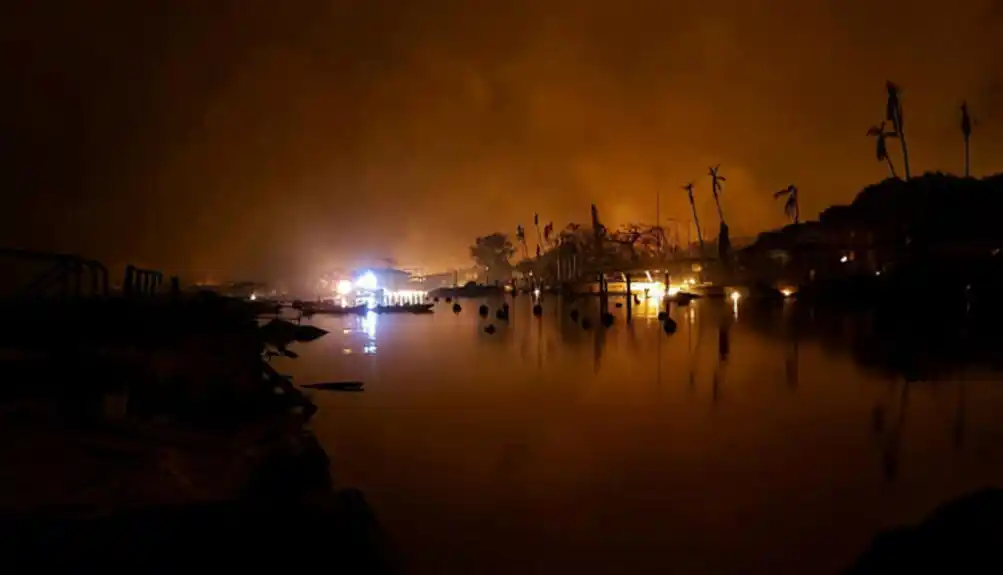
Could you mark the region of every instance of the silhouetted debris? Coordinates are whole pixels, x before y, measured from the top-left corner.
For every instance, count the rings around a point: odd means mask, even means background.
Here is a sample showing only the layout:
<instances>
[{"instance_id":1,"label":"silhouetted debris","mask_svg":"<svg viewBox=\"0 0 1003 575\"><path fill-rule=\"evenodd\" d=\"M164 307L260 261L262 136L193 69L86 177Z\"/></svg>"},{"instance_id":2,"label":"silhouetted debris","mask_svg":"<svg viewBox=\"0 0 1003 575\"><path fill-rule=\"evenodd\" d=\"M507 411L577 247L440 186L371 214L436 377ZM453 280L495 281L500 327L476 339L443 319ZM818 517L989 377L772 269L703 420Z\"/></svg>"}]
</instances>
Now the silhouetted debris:
<instances>
[{"instance_id":1,"label":"silhouetted debris","mask_svg":"<svg viewBox=\"0 0 1003 575\"><path fill-rule=\"evenodd\" d=\"M617 302L614 304L615 308L621 308L623 307L623 303L621 302Z\"/></svg>"},{"instance_id":2,"label":"silhouetted debris","mask_svg":"<svg viewBox=\"0 0 1003 575\"><path fill-rule=\"evenodd\" d=\"M543 309L541 304L538 303L533 305L532 311L533 315L538 317L542 315L543 311Z\"/></svg>"},{"instance_id":3,"label":"silhouetted debris","mask_svg":"<svg viewBox=\"0 0 1003 575\"><path fill-rule=\"evenodd\" d=\"M458 303L454 303L452 307L452 311L456 314L461 313L462 309L461 305L457 302ZM449 301L448 299L447 297L447 301Z\"/></svg>"},{"instance_id":4,"label":"silhouetted debris","mask_svg":"<svg viewBox=\"0 0 1003 575\"><path fill-rule=\"evenodd\" d=\"M488 316L489 312L489 307L486 305L482 304L479 308L479 314L482 318L486 318Z\"/></svg>"},{"instance_id":5,"label":"silhouetted debris","mask_svg":"<svg viewBox=\"0 0 1003 575\"><path fill-rule=\"evenodd\" d=\"M614 322L614 315L608 312L601 313L601 321L602 325L606 327L610 327Z\"/></svg>"},{"instance_id":6,"label":"silhouetted debris","mask_svg":"<svg viewBox=\"0 0 1003 575\"><path fill-rule=\"evenodd\" d=\"M583 329L587 330L591 329L592 325L592 321L588 318L583 318L581 322L581 325Z\"/></svg>"},{"instance_id":7,"label":"silhouetted debris","mask_svg":"<svg viewBox=\"0 0 1003 575\"><path fill-rule=\"evenodd\" d=\"M573 322L577 322L579 318L579 311L576 309L572 309L570 313L570 317Z\"/></svg>"},{"instance_id":8,"label":"silhouetted debris","mask_svg":"<svg viewBox=\"0 0 1003 575\"><path fill-rule=\"evenodd\" d=\"M666 311L663 310L658 312L657 318L659 321L663 321L667 319L668 315Z\"/></svg>"},{"instance_id":9,"label":"silhouetted debris","mask_svg":"<svg viewBox=\"0 0 1003 575\"><path fill-rule=\"evenodd\" d=\"M484 329L485 332L489 334L494 334L496 331L494 324L488 324Z\"/></svg>"},{"instance_id":10,"label":"silhouetted debris","mask_svg":"<svg viewBox=\"0 0 1003 575\"><path fill-rule=\"evenodd\" d=\"M662 322L663 326L663 330L668 334L675 333L677 330L677 323L670 317L666 317Z\"/></svg>"},{"instance_id":11,"label":"silhouetted debris","mask_svg":"<svg viewBox=\"0 0 1003 575\"><path fill-rule=\"evenodd\" d=\"M496 311L496 319L506 321L509 319L509 312L507 308L503 308Z\"/></svg>"}]
</instances>

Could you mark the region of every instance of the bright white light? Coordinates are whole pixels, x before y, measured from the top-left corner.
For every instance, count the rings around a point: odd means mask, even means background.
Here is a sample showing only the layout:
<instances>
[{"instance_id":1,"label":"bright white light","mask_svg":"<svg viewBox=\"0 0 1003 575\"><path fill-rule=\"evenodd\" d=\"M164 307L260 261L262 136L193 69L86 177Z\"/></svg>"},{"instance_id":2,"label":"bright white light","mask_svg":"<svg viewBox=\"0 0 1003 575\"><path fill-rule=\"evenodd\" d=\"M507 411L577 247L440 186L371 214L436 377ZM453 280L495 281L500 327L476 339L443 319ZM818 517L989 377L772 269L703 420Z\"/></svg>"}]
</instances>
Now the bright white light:
<instances>
[{"instance_id":1,"label":"bright white light","mask_svg":"<svg viewBox=\"0 0 1003 575\"><path fill-rule=\"evenodd\" d=\"M539 297L541 292L538 288L533 290L535 291L533 292L535 297Z\"/></svg>"},{"instance_id":2,"label":"bright white light","mask_svg":"<svg viewBox=\"0 0 1003 575\"><path fill-rule=\"evenodd\" d=\"M741 296L741 294L737 291L732 291L730 295L731 300L736 303L740 300Z\"/></svg>"},{"instance_id":3,"label":"bright white light","mask_svg":"<svg viewBox=\"0 0 1003 575\"><path fill-rule=\"evenodd\" d=\"M336 293L343 296L349 294L354 288L353 283L349 280L344 279L339 281L336 285Z\"/></svg>"},{"instance_id":4,"label":"bright white light","mask_svg":"<svg viewBox=\"0 0 1003 575\"><path fill-rule=\"evenodd\" d=\"M781 292L784 296L785 297L790 297L795 293L793 289L789 288L785 288L781 290Z\"/></svg>"},{"instance_id":5,"label":"bright white light","mask_svg":"<svg viewBox=\"0 0 1003 575\"><path fill-rule=\"evenodd\" d=\"M360 319L361 327L368 337L371 340L375 339L376 335L378 315L372 311L368 311L366 315Z\"/></svg>"},{"instance_id":6,"label":"bright white light","mask_svg":"<svg viewBox=\"0 0 1003 575\"><path fill-rule=\"evenodd\" d=\"M367 271L360 277L356 281L356 285L363 289L372 290L377 289L378 285L378 281L375 275L372 271Z\"/></svg>"},{"instance_id":7,"label":"bright white light","mask_svg":"<svg viewBox=\"0 0 1003 575\"><path fill-rule=\"evenodd\" d=\"M875 276L880 276L881 274L881 272L879 271L875 271Z\"/></svg>"},{"instance_id":8,"label":"bright white light","mask_svg":"<svg viewBox=\"0 0 1003 575\"><path fill-rule=\"evenodd\" d=\"M256 300L256 294L252 293L249 299L252 301Z\"/></svg>"},{"instance_id":9,"label":"bright white light","mask_svg":"<svg viewBox=\"0 0 1003 575\"><path fill-rule=\"evenodd\" d=\"M840 262L842 263L846 263L848 261L848 257L845 255L840 258Z\"/></svg>"}]
</instances>

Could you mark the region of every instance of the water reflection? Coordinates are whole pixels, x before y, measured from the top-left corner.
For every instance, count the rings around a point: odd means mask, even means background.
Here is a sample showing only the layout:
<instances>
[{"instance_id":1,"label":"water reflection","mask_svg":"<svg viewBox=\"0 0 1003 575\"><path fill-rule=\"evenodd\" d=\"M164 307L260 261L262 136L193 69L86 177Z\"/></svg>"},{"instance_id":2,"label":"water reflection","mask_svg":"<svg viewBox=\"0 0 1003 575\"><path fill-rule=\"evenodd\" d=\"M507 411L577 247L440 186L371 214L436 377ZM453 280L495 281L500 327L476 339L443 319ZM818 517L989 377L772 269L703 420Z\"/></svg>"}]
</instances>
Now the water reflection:
<instances>
[{"instance_id":1,"label":"water reflection","mask_svg":"<svg viewBox=\"0 0 1003 575\"><path fill-rule=\"evenodd\" d=\"M358 319L361 331L366 335L368 339L363 346L363 354L375 354L376 350L376 335L378 319L378 314L373 311L369 311L363 316Z\"/></svg>"},{"instance_id":2,"label":"water reflection","mask_svg":"<svg viewBox=\"0 0 1003 575\"><path fill-rule=\"evenodd\" d=\"M628 327L623 308L610 307L617 319L609 330L601 327L596 299L563 300L546 297L541 318L532 315L533 297L510 298L510 320L494 319L502 300L466 301L457 316L442 302L431 316L381 315L379 355L362 360L329 352L361 338L376 345L376 318L314 318L332 334L301 351L301 358L280 368L302 381L321 378L298 374L323 373L323 379L365 379L367 394L327 395L314 423L341 481L370 493L377 513L418 572L509 572L629 570L655 557L672 556L667 571L730 573L765 572L835 572L886 526L915 520L941 502L987 484L1003 483L1003 389L994 370L946 335L923 333L921 339L885 330L880 318L833 316L789 304L762 307L745 297L737 318L732 300L696 300L687 308L671 307L679 331L666 336L657 321L658 304L641 303ZM482 320L476 310L484 302L493 312ZM494 335L483 332L487 322L498 326Z\"/></svg>"}]
</instances>

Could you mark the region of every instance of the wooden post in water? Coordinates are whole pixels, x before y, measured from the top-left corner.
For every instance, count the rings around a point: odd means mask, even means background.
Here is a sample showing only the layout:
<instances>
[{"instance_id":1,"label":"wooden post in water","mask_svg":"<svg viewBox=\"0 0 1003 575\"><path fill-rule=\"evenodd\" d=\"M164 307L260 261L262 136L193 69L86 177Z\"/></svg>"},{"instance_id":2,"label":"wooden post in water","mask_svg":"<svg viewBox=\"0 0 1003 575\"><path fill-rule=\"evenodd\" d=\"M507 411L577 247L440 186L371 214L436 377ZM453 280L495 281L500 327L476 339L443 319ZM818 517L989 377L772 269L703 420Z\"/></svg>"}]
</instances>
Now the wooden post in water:
<instances>
[{"instance_id":1,"label":"wooden post in water","mask_svg":"<svg viewBox=\"0 0 1003 575\"><path fill-rule=\"evenodd\" d=\"M627 298L626 307L626 321L628 324L631 323L632 315L633 295L631 287L631 277L629 273L624 274L626 286L626 300Z\"/></svg>"},{"instance_id":2,"label":"wooden post in water","mask_svg":"<svg viewBox=\"0 0 1003 575\"><path fill-rule=\"evenodd\" d=\"M670 275L667 268L664 275L664 281L665 291L664 295L665 301L665 311L667 315L670 310L669 288L670 284Z\"/></svg>"}]
</instances>

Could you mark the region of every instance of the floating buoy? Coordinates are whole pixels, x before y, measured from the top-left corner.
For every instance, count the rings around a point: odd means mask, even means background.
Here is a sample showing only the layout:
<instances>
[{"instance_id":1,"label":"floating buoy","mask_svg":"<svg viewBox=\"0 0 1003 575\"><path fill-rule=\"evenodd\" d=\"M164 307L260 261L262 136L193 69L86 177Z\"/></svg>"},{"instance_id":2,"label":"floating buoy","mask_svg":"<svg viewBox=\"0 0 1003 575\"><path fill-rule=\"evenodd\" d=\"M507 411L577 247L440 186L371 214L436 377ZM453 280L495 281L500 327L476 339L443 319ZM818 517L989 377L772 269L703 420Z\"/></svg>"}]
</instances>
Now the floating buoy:
<instances>
[{"instance_id":1,"label":"floating buoy","mask_svg":"<svg viewBox=\"0 0 1003 575\"><path fill-rule=\"evenodd\" d=\"M489 313L489 307L486 305L482 304L479 308L479 315L482 317L487 317Z\"/></svg>"},{"instance_id":2,"label":"floating buoy","mask_svg":"<svg viewBox=\"0 0 1003 575\"><path fill-rule=\"evenodd\" d=\"M664 331L668 334L675 333L677 329L677 324L672 318L666 317L663 323L663 327Z\"/></svg>"},{"instance_id":3,"label":"floating buoy","mask_svg":"<svg viewBox=\"0 0 1003 575\"><path fill-rule=\"evenodd\" d=\"M583 318L581 322L581 327L582 325L583 329L587 330L591 329L592 323L590 319L588 318Z\"/></svg>"},{"instance_id":4,"label":"floating buoy","mask_svg":"<svg viewBox=\"0 0 1003 575\"><path fill-rule=\"evenodd\" d=\"M601 322L605 327L609 327L613 324L614 320L614 316L608 312L604 312L601 317Z\"/></svg>"},{"instance_id":5,"label":"floating buoy","mask_svg":"<svg viewBox=\"0 0 1003 575\"><path fill-rule=\"evenodd\" d=\"M535 304L533 307L532 312L534 316L541 316L543 311L542 305L540 304Z\"/></svg>"},{"instance_id":6,"label":"floating buoy","mask_svg":"<svg viewBox=\"0 0 1003 575\"><path fill-rule=\"evenodd\" d=\"M570 313L570 317L573 322L577 322L579 318L579 312L577 309L573 309Z\"/></svg>"},{"instance_id":7,"label":"floating buoy","mask_svg":"<svg viewBox=\"0 0 1003 575\"><path fill-rule=\"evenodd\" d=\"M452 307L453 312L458 314L459 313L460 313L462 309L459 303L454 303Z\"/></svg>"},{"instance_id":8,"label":"floating buoy","mask_svg":"<svg viewBox=\"0 0 1003 575\"><path fill-rule=\"evenodd\" d=\"M484 331L488 334L494 334L496 331L496 327L492 324L488 324L484 329Z\"/></svg>"}]
</instances>

